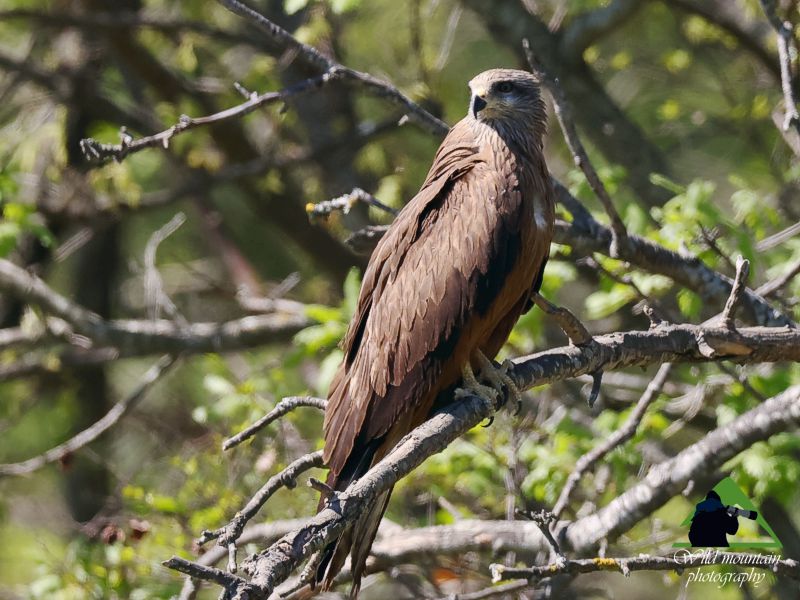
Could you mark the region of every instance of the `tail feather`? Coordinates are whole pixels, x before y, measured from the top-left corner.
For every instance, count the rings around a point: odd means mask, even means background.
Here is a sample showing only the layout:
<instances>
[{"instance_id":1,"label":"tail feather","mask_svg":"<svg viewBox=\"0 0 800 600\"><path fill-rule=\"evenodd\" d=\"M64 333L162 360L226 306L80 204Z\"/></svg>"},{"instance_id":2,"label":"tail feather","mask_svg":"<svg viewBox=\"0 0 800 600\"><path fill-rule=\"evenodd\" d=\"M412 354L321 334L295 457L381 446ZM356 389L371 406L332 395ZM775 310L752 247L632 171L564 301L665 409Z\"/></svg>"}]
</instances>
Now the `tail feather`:
<instances>
[{"instance_id":1,"label":"tail feather","mask_svg":"<svg viewBox=\"0 0 800 600\"><path fill-rule=\"evenodd\" d=\"M353 590L350 597L356 598L360 585L360 579L380 522L387 505L391 490L380 496L372 508L347 529L336 540L325 546L316 574L316 584L326 591L332 587L334 579L343 567L348 555L351 554L351 570L353 574ZM330 473L327 480L327 485L337 491L343 491L354 481L366 473L375 461L380 459L376 454L381 444L382 439L374 439L365 448L351 459L340 474ZM325 499L321 497L318 510L324 509Z\"/></svg>"},{"instance_id":2,"label":"tail feather","mask_svg":"<svg viewBox=\"0 0 800 600\"><path fill-rule=\"evenodd\" d=\"M356 522L353 528L352 545L350 553L351 557L351 568L353 581L350 596L351 600L357 598L367 561L381 521L388 505L392 490L391 488L379 496L371 509Z\"/></svg>"}]
</instances>

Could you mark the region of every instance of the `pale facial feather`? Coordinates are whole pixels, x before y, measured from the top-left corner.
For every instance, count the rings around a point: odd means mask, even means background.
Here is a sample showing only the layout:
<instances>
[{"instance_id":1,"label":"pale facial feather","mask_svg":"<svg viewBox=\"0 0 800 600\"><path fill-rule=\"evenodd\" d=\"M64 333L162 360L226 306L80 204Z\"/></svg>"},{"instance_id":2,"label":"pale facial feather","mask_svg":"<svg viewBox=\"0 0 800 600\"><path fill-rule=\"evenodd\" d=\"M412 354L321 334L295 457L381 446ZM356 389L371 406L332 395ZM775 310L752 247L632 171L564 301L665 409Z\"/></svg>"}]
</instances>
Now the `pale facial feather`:
<instances>
[{"instance_id":1,"label":"pale facial feather","mask_svg":"<svg viewBox=\"0 0 800 600\"><path fill-rule=\"evenodd\" d=\"M471 116L482 121L487 120L511 118L529 118L540 113L542 105L539 82L532 74L525 71L510 69L493 69L479 74L468 83L473 96L470 105ZM485 106L481 106L485 101Z\"/></svg>"}]
</instances>

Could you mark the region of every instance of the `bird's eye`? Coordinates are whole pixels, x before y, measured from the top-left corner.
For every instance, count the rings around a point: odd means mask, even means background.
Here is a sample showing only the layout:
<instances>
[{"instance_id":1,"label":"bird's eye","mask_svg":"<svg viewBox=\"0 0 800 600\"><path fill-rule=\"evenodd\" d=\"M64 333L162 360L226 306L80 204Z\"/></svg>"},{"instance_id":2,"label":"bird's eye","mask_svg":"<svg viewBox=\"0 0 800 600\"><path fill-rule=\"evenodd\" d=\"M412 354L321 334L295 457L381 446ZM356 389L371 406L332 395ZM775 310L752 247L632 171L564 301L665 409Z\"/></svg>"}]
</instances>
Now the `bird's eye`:
<instances>
[{"instance_id":1,"label":"bird's eye","mask_svg":"<svg viewBox=\"0 0 800 600\"><path fill-rule=\"evenodd\" d=\"M497 84L496 89L499 92L505 94L512 92L514 89L514 85L509 82L505 81Z\"/></svg>"}]
</instances>

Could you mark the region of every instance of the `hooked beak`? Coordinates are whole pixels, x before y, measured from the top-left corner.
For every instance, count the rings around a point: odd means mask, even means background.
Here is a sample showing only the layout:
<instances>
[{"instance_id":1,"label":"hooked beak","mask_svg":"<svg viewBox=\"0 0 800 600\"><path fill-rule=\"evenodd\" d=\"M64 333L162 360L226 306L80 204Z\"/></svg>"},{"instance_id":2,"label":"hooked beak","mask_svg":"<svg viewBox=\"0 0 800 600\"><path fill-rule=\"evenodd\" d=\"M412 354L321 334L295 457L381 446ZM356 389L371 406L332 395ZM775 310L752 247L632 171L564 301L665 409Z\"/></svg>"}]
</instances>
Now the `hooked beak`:
<instances>
[{"instance_id":1,"label":"hooked beak","mask_svg":"<svg viewBox=\"0 0 800 600\"><path fill-rule=\"evenodd\" d=\"M470 108L470 112L473 117L477 119L479 112L484 109L487 105L487 101L478 94L474 94L471 99Z\"/></svg>"}]
</instances>

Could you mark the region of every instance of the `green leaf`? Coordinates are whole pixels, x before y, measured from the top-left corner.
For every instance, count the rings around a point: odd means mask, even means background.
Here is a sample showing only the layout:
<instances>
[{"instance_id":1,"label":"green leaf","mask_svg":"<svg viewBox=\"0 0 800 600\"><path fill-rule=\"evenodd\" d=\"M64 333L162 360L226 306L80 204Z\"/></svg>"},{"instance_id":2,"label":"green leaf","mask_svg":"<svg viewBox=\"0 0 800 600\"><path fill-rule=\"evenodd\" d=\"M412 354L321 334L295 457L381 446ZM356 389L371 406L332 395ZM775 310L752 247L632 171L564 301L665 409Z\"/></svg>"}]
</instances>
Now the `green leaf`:
<instances>
[{"instance_id":1,"label":"green leaf","mask_svg":"<svg viewBox=\"0 0 800 600\"><path fill-rule=\"evenodd\" d=\"M304 9L308 4L310 0L285 0L284 5L284 10L287 15L292 15Z\"/></svg>"}]
</instances>

